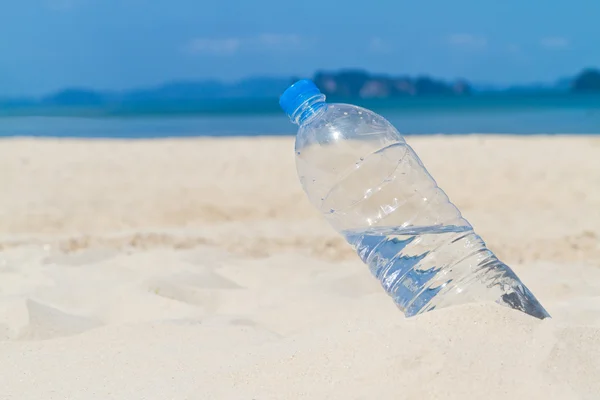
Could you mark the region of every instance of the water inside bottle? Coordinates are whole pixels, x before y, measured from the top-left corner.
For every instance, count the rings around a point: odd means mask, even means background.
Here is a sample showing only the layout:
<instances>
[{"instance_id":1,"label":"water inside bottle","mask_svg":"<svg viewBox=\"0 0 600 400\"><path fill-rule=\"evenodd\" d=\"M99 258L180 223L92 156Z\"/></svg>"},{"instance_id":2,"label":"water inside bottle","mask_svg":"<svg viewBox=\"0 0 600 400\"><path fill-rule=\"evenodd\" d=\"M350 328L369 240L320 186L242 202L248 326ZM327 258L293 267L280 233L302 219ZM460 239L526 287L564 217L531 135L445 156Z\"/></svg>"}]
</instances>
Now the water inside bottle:
<instances>
[{"instance_id":1,"label":"water inside bottle","mask_svg":"<svg viewBox=\"0 0 600 400\"><path fill-rule=\"evenodd\" d=\"M538 318L544 318L549 316L539 302L508 266L501 262L485 245L483 241L470 226L431 226L427 227L383 227L344 232L345 237L394 301L399 308L409 317L438 308L475 301L495 301L503 305L520 310Z\"/></svg>"}]
</instances>

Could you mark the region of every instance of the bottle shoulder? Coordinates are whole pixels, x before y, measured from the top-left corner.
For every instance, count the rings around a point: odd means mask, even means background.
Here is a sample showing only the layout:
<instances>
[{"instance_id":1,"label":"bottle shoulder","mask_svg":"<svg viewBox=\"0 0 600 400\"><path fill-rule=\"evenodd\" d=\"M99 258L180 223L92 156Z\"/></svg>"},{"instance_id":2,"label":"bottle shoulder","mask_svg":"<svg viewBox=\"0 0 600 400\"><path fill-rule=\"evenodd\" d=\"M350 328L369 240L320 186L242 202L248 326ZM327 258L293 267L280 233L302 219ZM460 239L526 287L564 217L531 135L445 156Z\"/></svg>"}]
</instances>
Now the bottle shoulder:
<instances>
[{"instance_id":1,"label":"bottle shoulder","mask_svg":"<svg viewBox=\"0 0 600 400\"><path fill-rule=\"evenodd\" d=\"M372 111L359 106L342 103L327 103L323 110L308 123L300 127L296 139L296 148L301 148L315 144L331 144L344 140L384 140L388 142L404 142L404 138L390 122L382 116Z\"/></svg>"}]
</instances>

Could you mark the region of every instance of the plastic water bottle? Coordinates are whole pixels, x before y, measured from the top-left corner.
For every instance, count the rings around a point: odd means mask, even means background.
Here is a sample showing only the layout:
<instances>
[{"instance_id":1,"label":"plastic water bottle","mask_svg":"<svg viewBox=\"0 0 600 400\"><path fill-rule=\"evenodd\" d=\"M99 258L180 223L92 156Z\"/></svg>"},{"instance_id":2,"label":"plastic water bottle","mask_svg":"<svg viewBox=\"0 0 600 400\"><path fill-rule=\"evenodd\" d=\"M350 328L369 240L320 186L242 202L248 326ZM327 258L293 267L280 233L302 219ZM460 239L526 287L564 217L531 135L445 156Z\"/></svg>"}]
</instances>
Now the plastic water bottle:
<instances>
[{"instance_id":1,"label":"plastic water bottle","mask_svg":"<svg viewBox=\"0 0 600 400\"><path fill-rule=\"evenodd\" d=\"M548 313L512 270L491 252L428 172L417 155L397 130L382 116L358 106L325 102L325 97L311 80L301 80L289 87L280 97L280 105L293 122L299 126L295 144L297 172L301 183L310 201L334 228L344 236L399 308L409 317L435 309L468 302L491 301L520 310L538 318L550 317Z\"/></svg>"}]
</instances>

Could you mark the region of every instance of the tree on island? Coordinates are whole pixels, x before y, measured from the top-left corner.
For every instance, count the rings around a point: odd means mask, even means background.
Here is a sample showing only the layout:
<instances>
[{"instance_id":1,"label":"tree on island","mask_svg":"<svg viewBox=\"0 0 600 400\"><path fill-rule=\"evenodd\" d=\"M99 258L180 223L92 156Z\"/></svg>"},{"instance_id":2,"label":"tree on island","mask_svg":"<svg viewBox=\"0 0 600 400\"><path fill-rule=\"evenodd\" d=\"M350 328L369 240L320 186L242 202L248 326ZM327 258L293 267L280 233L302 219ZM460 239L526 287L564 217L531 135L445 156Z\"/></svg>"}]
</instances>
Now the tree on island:
<instances>
[{"instance_id":1,"label":"tree on island","mask_svg":"<svg viewBox=\"0 0 600 400\"><path fill-rule=\"evenodd\" d=\"M590 68L583 71L574 79L572 86L572 92L600 92L600 70Z\"/></svg>"}]
</instances>

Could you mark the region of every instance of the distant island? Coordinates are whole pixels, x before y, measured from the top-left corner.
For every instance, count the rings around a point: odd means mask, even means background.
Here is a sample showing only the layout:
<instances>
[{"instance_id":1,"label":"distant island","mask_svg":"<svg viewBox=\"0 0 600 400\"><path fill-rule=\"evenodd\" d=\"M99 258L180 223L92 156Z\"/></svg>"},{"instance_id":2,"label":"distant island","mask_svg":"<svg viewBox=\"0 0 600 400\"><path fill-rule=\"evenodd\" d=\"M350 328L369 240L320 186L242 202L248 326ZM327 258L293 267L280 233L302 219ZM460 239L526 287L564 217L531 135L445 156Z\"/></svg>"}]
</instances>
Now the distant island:
<instances>
[{"instance_id":1,"label":"distant island","mask_svg":"<svg viewBox=\"0 0 600 400\"><path fill-rule=\"evenodd\" d=\"M573 92L579 92L583 93L596 92L600 93L600 70L592 69L586 69L577 76L574 80L571 88Z\"/></svg>"},{"instance_id":2,"label":"distant island","mask_svg":"<svg viewBox=\"0 0 600 400\"><path fill-rule=\"evenodd\" d=\"M174 82L151 88L122 91L100 91L82 88L70 88L36 99L3 99L0 92L0 115L69 115L86 113L92 115L173 114L219 113L226 108L228 112L256 113L258 109L278 112L276 99L288 86L299 78L258 77L246 79L233 83L226 83L212 80L206 81L186 81ZM426 76L409 77L374 74L360 70L319 71L311 78L330 99L384 99L426 97L460 97L493 94L530 94L553 93L559 94L600 93L600 69L589 68L582 71L573 78L559 80L555 84L500 88L478 87L463 79L450 82Z\"/></svg>"},{"instance_id":3,"label":"distant island","mask_svg":"<svg viewBox=\"0 0 600 400\"><path fill-rule=\"evenodd\" d=\"M583 71L571 79L563 79L549 85L511 86L502 89L476 88L466 80L457 80L453 82L448 82L425 76L413 78L405 76L393 77L386 75L378 75L370 74L364 71L349 70L329 73L325 72L317 72L313 79L319 88L327 95L343 98L385 98L427 96L463 96L503 92L508 93L581 93L600 92L600 70L590 68Z\"/></svg>"},{"instance_id":4,"label":"distant island","mask_svg":"<svg viewBox=\"0 0 600 400\"><path fill-rule=\"evenodd\" d=\"M415 78L407 77L392 77L384 75L375 75L362 71L354 71L350 70L331 73L321 72L316 73L313 80L323 93L329 96L344 98L382 98L435 95L442 96L462 96L472 94L472 89L468 82L461 80L450 83L424 76Z\"/></svg>"}]
</instances>

